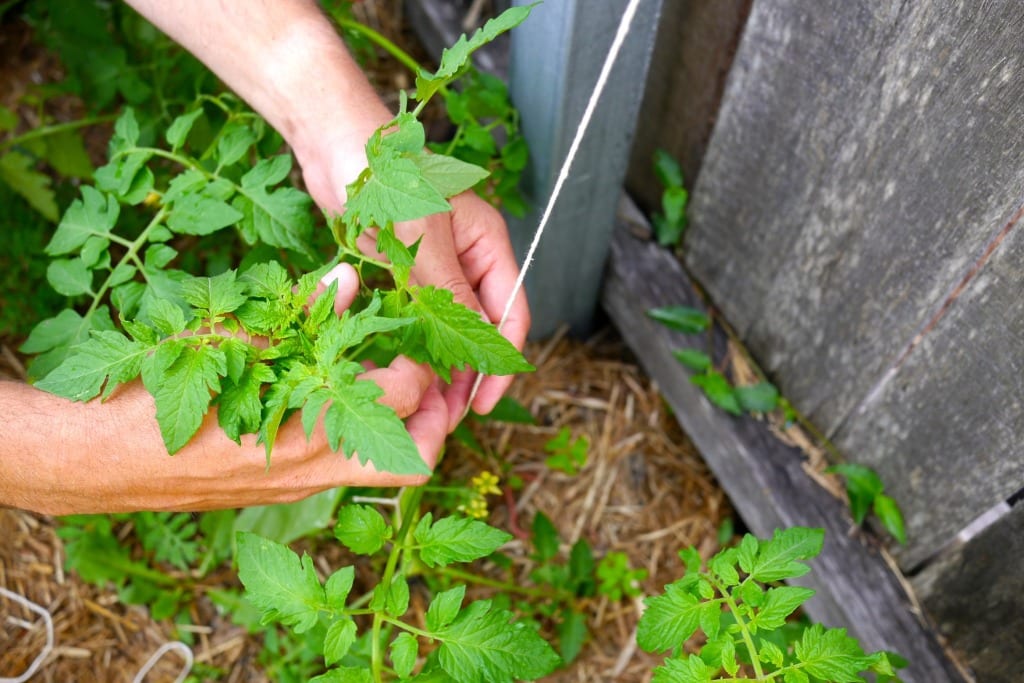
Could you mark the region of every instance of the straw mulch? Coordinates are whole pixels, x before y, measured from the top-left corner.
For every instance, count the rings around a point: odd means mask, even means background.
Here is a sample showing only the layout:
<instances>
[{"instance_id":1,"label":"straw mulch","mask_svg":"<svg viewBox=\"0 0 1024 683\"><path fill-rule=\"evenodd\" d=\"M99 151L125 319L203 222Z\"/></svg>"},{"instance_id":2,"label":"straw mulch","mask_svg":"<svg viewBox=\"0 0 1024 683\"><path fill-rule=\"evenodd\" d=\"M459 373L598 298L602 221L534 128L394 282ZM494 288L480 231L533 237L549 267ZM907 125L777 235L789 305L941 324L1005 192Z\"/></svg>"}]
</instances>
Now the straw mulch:
<instances>
[{"instance_id":1,"label":"straw mulch","mask_svg":"<svg viewBox=\"0 0 1024 683\"><path fill-rule=\"evenodd\" d=\"M484 449L526 482L522 489L491 497L490 523L523 536L537 510L542 511L556 524L563 542L563 555L576 539L586 538L598 558L612 549L628 553L633 567L646 567L649 573L643 592L649 596L677 577L681 568L676 552L686 545L696 545L706 557L717 548L717 528L729 512L724 495L670 415L652 382L644 377L617 341L608 336L586 343L560 338L530 348L527 355L539 370L518 380L509 393L533 411L538 425L487 424L476 430ZM12 510L0 510L0 585L44 606L54 617L56 647L32 681L129 682L159 645L180 637L171 624L153 622L144 608L123 605L112 588L103 590L85 584L63 568L63 554L53 520ZM598 596L583 603L592 636L574 666L549 676L546 681L647 681L658 659L635 648L635 627L642 605L640 598L615 602ZM195 660L227 671L220 681L266 681L254 662L260 643L215 611L201 595L192 609ZM0 597L0 677L14 677L25 671L46 641L40 619L8 600ZM544 446L564 425L591 442L587 464L577 476L571 476L546 468ZM495 471L500 464L453 443L444 459L447 478L464 482L484 468ZM518 537L505 548L524 584L532 568L529 541ZM171 652L146 681L173 681L182 660ZM199 589L235 584L234 573L224 569ZM323 569L338 566L338 549L326 548L316 562ZM0 373L13 377L20 373L9 352L0 354Z\"/></svg>"}]
</instances>

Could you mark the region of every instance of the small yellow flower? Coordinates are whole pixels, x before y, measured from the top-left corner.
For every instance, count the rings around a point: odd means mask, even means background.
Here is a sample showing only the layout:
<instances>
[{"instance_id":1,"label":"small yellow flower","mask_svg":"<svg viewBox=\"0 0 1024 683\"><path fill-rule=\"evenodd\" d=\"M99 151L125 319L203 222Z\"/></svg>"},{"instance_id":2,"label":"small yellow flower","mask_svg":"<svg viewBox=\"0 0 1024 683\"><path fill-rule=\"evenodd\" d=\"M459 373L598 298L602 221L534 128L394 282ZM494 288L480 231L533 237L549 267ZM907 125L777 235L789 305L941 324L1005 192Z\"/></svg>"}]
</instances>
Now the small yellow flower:
<instances>
[{"instance_id":1,"label":"small yellow flower","mask_svg":"<svg viewBox=\"0 0 1024 683\"><path fill-rule=\"evenodd\" d=\"M485 496L489 494L500 495L501 492L497 485L499 482L499 477L491 472L484 470L478 475L470 480L474 490L478 492L481 496Z\"/></svg>"},{"instance_id":2,"label":"small yellow flower","mask_svg":"<svg viewBox=\"0 0 1024 683\"><path fill-rule=\"evenodd\" d=\"M476 519L482 519L487 517L489 512L486 499L479 495L476 495L466 504L459 505L457 509L469 517Z\"/></svg>"}]
</instances>

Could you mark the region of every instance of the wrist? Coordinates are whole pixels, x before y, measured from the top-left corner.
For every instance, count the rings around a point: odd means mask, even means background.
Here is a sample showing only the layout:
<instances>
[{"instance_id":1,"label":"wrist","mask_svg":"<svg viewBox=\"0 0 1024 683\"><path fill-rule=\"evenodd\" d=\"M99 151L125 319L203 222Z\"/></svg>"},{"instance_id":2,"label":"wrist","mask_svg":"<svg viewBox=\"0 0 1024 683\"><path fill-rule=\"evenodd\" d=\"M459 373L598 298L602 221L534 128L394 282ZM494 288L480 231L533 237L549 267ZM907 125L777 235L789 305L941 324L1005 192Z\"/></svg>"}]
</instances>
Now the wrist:
<instances>
[{"instance_id":1,"label":"wrist","mask_svg":"<svg viewBox=\"0 0 1024 683\"><path fill-rule=\"evenodd\" d=\"M375 130L392 119L393 115L381 100L330 24L321 17L321 21L296 21L275 44L275 49L265 58L269 102L262 113L281 134L292 149L315 199L326 209L339 210L344 201L344 186L352 182L366 166L365 143ZM315 77L310 74L310 64L319 65Z\"/></svg>"}]
</instances>

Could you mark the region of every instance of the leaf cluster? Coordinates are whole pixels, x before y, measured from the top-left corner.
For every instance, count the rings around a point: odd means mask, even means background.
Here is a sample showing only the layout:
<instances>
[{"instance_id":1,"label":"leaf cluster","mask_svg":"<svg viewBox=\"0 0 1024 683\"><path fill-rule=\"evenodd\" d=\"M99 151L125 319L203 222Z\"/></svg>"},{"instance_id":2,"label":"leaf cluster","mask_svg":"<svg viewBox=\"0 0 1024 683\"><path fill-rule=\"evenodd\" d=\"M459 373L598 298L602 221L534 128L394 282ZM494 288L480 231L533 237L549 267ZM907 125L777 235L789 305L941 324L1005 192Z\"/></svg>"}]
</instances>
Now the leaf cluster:
<instances>
[{"instance_id":1,"label":"leaf cluster","mask_svg":"<svg viewBox=\"0 0 1024 683\"><path fill-rule=\"evenodd\" d=\"M474 519L455 516L435 519L429 514L398 529L371 506L351 504L340 509L335 535L346 547L359 554L376 554L390 544L388 567L368 595L370 600L352 598L354 567L342 567L321 583L309 556L299 556L285 546L244 532L238 535L239 576L245 586L247 598L261 611L263 623L278 622L299 633L316 631L328 671L315 681L371 681L375 664L383 659L382 637L385 641L393 679L416 681L450 680L460 682L532 680L550 672L561 661L533 629L513 619L512 613L485 599L465 604L465 584L434 594L420 628L401 621L409 608L410 594L407 574L396 567L420 563L427 567L443 567L488 556L512 537ZM361 637L355 616L375 614L374 627ZM379 630L385 624L394 630ZM366 652L365 639L372 641Z\"/></svg>"},{"instance_id":2,"label":"leaf cluster","mask_svg":"<svg viewBox=\"0 0 1024 683\"><path fill-rule=\"evenodd\" d=\"M669 153L662 149L657 149L654 156L654 166L655 174L663 188L662 199L662 210L651 217L658 243L663 246L673 247L678 245L681 241L687 225L686 210L689 198L688 193L683 184L683 176L681 168L678 163Z\"/></svg>"},{"instance_id":3,"label":"leaf cluster","mask_svg":"<svg viewBox=\"0 0 1024 683\"><path fill-rule=\"evenodd\" d=\"M823 530L798 527L776 531L772 539L760 540L747 533L738 546L722 550L703 564L697 550L690 548L679 553L687 569L682 578L666 586L663 594L644 600L647 607L638 625L638 645L650 652L671 652L670 657L654 672L654 683L710 683L714 681L756 680L760 681L857 683L868 680L864 673L870 671L880 680L897 680L895 668L903 665L902 658L883 652L866 654L845 629L827 629L817 624L801 628L793 638L778 638L797 609L815 593L812 589L775 584L805 575L811 568L805 563L821 552L824 535ZM707 641L696 654L687 655L684 646L700 630Z\"/></svg>"},{"instance_id":4,"label":"leaf cluster","mask_svg":"<svg viewBox=\"0 0 1024 683\"><path fill-rule=\"evenodd\" d=\"M884 485L877 472L866 466L853 463L842 463L828 468L826 472L838 474L844 477L852 516L856 525L862 525L869 511L873 512L884 527L901 544L906 544L906 534L903 517L899 507L895 500L884 493Z\"/></svg>"}]
</instances>

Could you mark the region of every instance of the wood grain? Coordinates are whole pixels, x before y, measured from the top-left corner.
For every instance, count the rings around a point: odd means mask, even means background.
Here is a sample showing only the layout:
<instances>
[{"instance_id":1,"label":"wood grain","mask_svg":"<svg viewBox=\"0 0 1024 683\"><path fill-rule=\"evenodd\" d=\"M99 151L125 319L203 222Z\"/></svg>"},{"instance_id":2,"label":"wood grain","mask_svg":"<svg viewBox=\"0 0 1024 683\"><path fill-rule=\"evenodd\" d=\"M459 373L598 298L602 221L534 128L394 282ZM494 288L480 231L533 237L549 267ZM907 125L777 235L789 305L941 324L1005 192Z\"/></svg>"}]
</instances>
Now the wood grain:
<instances>
[{"instance_id":1,"label":"wood grain","mask_svg":"<svg viewBox=\"0 0 1024 683\"><path fill-rule=\"evenodd\" d=\"M931 632L913 613L906 592L878 551L850 532L851 524L843 503L816 484L804 471L802 454L777 440L763 423L751 418L735 418L708 403L699 389L689 381L689 373L671 355L672 350L684 347L706 348L705 339L673 333L646 316L648 308L669 305L702 305L693 286L672 253L632 236L628 223L640 221L635 210L626 209L613 239L602 304L649 375L656 378L680 422L710 466L749 528L757 535L770 536L774 529L799 525L825 528L826 546L803 583L819 592L806 606L811 618L831 626L846 627L869 649L896 650L912 662L903 679L923 683L964 681ZM713 338L718 358L724 350L725 338L719 329Z\"/></svg>"}]
</instances>

